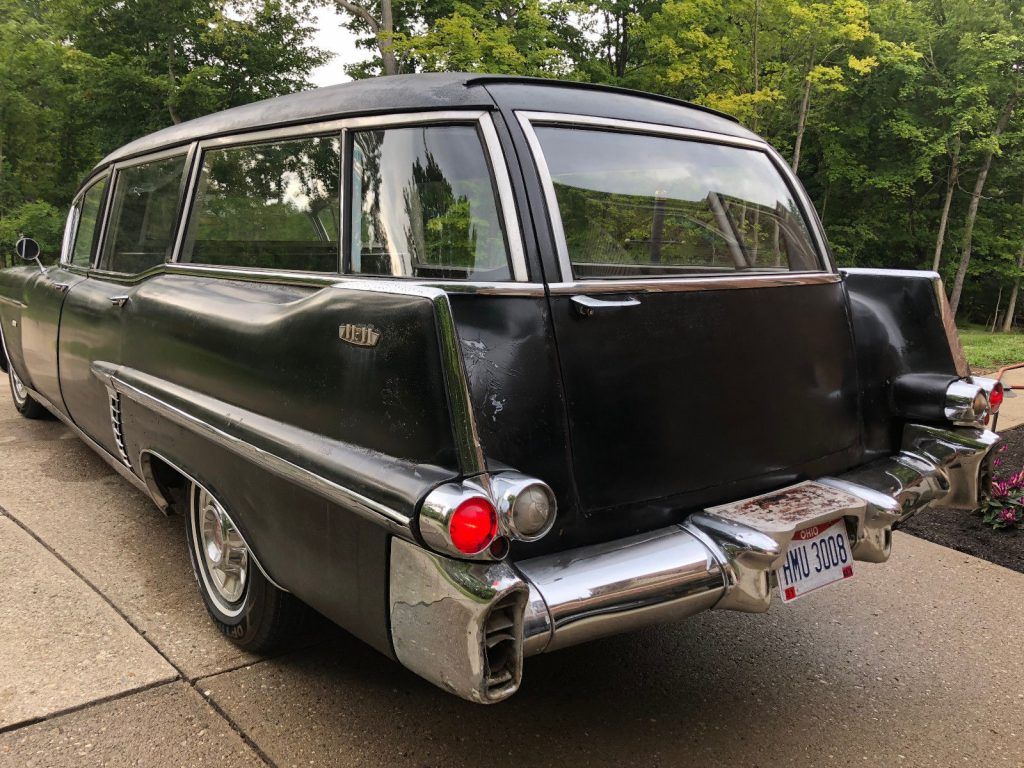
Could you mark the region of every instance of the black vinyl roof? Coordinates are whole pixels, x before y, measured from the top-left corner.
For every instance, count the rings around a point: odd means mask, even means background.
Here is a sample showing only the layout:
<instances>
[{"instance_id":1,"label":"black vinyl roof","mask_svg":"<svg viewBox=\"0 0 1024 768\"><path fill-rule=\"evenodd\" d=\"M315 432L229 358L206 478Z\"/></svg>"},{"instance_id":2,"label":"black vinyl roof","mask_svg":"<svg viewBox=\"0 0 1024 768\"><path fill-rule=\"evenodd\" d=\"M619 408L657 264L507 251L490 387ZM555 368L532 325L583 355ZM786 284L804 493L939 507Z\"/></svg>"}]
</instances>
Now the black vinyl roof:
<instances>
[{"instance_id":1,"label":"black vinyl roof","mask_svg":"<svg viewBox=\"0 0 1024 768\"><path fill-rule=\"evenodd\" d=\"M166 128L133 141L109 154L96 168L128 158L189 143L197 140L239 132L273 128L344 117L395 112L508 108L585 114L653 122L714 131L735 136L753 136L732 118L717 111L662 96L595 84L502 75L486 75L467 73L423 73L371 78L286 95L225 110Z\"/></svg>"}]
</instances>

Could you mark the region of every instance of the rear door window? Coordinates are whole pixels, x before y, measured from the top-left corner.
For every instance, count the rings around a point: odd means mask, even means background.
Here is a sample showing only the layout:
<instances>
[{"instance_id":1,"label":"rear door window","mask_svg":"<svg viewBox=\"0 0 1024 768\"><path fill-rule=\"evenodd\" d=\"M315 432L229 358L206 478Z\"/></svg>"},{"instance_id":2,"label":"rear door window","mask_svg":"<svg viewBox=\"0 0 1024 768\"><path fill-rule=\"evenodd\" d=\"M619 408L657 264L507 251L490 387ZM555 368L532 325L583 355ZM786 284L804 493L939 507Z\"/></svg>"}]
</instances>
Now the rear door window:
<instances>
[{"instance_id":1,"label":"rear door window","mask_svg":"<svg viewBox=\"0 0 1024 768\"><path fill-rule=\"evenodd\" d=\"M340 207L341 144L339 137L325 136L208 150L203 155L200 179L180 261L194 263L319 272L338 272L340 257L339 233Z\"/></svg>"},{"instance_id":2,"label":"rear door window","mask_svg":"<svg viewBox=\"0 0 1024 768\"><path fill-rule=\"evenodd\" d=\"M132 274L138 273L168 261L173 249L185 161L185 155L149 161L119 169L116 174L111 202L111 212L99 267L104 270Z\"/></svg>"},{"instance_id":3,"label":"rear door window","mask_svg":"<svg viewBox=\"0 0 1024 768\"><path fill-rule=\"evenodd\" d=\"M360 131L351 136L351 214L350 271L363 274L446 279L507 280L510 276L508 253L492 174L478 130L475 126L435 125Z\"/></svg>"},{"instance_id":4,"label":"rear door window","mask_svg":"<svg viewBox=\"0 0 1024 768\"><path fill-rule=\"evenodd\" d=\"M72 248L69 259L69 263L84 267L90 266L98 244L100 216L103 202L107 187L107 179L104 177L89 187L82 197L78 205L76 222L72 226L76 229L71 234Z\"/></svg>"},{"instance_id":5,"label":"rear door window","mask_svg":"<svg viewBox=\"0 0 1024 768\"><path fill-rule=\"evenodd\" d=\"M676 138L593 129L542 126L535 129L552 182L565 239L564 246L575 278L644 277L821 270L821 265L795 197L764 151Z\"/></svg>"}]
</instances>

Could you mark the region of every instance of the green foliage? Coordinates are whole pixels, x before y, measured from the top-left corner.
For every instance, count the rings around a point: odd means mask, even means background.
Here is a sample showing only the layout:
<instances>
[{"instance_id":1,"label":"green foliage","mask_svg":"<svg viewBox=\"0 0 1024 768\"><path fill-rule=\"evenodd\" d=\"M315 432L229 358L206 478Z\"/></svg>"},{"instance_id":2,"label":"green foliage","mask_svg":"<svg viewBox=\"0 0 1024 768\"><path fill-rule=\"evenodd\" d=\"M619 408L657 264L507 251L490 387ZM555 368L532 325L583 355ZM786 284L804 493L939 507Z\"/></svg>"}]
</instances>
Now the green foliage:
<instances>
[{"instance_id":1,"label":"green foliage","mask_svg":"<svg viewBox=\"0 0 1024 768\"><path fill-rule=\"evenodd\" d=\"M27 235L37 240L41 247L41 259L45 262L52 263L58 258L62 239L65 212L59 210L49 203L42 201L24 203L0 219L0 254L3 258L0 263L5 266L13 264L17 258L14 253L14 245L19 238Z\"/></svg>"},{"instance_id":2,"label":"green foliage","mask_svg":"<svg viewBox=\"0 0 1024 768\"><path fill-rule=\"evenodd\" d=\"M0 0L0 246L6 255L12 233L24 232L41 241L45 253L57 253L68 203L88 170L106 153L139 136L189 118L305 87L308 73L326 57L308 44L312 30L304 0L130 0L114 4L101 0L54 0L45 4L24 0Z\"/></svg>"},{"instance_id":3,"label":"green foliage","mask_svg":"<svg viewBox=\"0 0 1024 768\"><path fill-rule=\"evenodd\" d=\"M960 328L959 335L969 364L975 369L994 370L1006 365L1024 361L1024 333L1017 332L1009 333L993 333L988 329L977 325Z\"/></svg>"}]
</instances>

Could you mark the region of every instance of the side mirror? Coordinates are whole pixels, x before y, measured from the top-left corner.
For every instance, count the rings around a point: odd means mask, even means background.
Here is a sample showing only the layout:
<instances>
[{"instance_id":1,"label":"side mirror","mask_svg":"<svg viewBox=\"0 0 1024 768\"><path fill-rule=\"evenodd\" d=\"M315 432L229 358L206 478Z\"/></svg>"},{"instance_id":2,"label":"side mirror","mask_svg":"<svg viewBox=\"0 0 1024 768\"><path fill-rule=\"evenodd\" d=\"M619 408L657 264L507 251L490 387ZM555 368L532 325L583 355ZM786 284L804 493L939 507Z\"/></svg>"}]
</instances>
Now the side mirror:
<instances>
[{"instance_id":1,"label":"side mirror","mask_svg":"<svg viewBox=\"0 0 1024 768\"><path fill-rule=\"evenodd\" d=\"M16 243L15 247L17 255L23 260L28 261L33 261L38 265L41 272L47 273L40 260L41 248L37 241L29 237L21 237Z\"/></svg>"}]
</instances>

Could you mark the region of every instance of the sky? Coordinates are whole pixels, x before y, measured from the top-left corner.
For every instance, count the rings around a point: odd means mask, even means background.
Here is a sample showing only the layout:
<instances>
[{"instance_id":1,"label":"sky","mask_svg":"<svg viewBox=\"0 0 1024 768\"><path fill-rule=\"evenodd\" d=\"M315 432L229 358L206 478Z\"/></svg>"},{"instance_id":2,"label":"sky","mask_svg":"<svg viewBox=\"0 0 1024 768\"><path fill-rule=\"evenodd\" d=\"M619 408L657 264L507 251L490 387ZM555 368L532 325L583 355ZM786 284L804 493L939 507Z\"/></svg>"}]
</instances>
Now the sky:
<instances>
[{"instance_id":1,"label":"sky","mask_svg":"<svg viewBox=\"0 0 1024 768\"><path fill-rule=\"evenodd\" d=\"M342 26L343 16L332 6L315 9L314 16L318 31L312 40L314 45L335 54L332 60L312 72L311 77L314 86L320 87L350 80L343 70L344 66L364 60L368 58L367 52L357 48L355 44L356 36Z\"/></svg>"}]
</instances>

